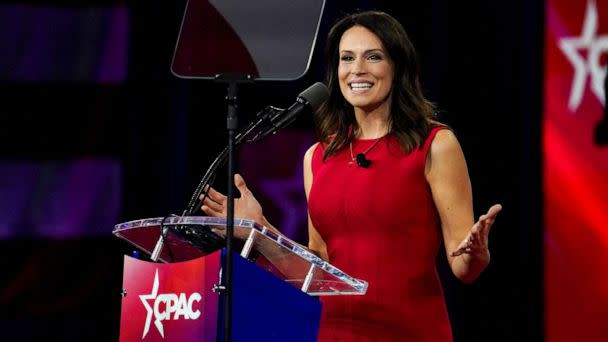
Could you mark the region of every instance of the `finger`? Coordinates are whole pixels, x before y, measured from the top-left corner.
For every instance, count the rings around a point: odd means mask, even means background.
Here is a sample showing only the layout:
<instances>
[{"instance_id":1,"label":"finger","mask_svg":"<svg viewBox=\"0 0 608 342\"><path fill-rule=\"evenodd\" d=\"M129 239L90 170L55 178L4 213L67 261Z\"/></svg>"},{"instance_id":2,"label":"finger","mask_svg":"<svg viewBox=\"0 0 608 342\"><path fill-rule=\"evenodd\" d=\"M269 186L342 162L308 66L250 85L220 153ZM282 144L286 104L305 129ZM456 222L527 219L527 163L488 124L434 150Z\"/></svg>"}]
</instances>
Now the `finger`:
<instances>
[{"instance_id":1,"label":"finger","mask_svg":"<svg viewBox=\"0 0 608 342\"><path fill-rule=\"evenodd\" d=\"M481 218L480 216L480 220L476 222L473 226L470 231L471 234L475 234L479 232L479 231L482 227L482 223Z\"/></svg>"},{"instance_id":2,"label":"finger","mask_svg":"<svg viewBox=\"0 0 608 342\"><path fill-rule=\"evenodd\" d=\"M485 242L487 239L489 235L489 233L493 224L493 220L487 219L486 219L480 230L480 236L482 236Z\"/></svg>"},{"instance_id":3,"label":"finger","mask_svg":"<svg viewBox=\"0 0 608 342\"><path fill-rule=\"evenodd\" d=\"M216 217L223 216L221 213L216 211L205 205L204 204L201 208L206 215Z\"/></svg>"},{"instance_id":4,"label":"finger","mask_svg":"<svg viewBox=\"0 0 608 342\"><path fill-rule=\"evenodd\" d=\"M487 248L488 244L488 241L487 236L485 236L480 233L479 235L475 237L474 242L471 246L473 249L477 250L481 250Z\"/></svg>"},{"instance_id":5,"label":"finger","mask_svg":"<svg viewBox=\"0 0 608 342\"><path fill-rule=\"evenodd\" d=\"M480 228L480 232L486 242L490 231L495 221L496 216L500 210L500 206L498 205L499 207L497 211L495 207L491 208L488 214L482 216L483 218L484 219L479 222L481 223Z\"/></svg>"},{"instance_id":6,"label":"finger","mask_svg":"<svg viewBox=\"0 0 608 342\"><path fill-rule=\"evenodd\" d=\"M210 185L208 184L204 186L202 191L198 198L202 201L203 200L209 196L208 191L209 193Z\"/></svg>"},{"instance_id":7,"label":"finger","mask_svg":"<svg viewBox=\"0 0 608 342\"><path fill-rule=\"evenodd\" d=\"M460 255L464 254L464 252L465 248L460 248L455 251L451 253L451 254L452 257L456 257Z\"/></svg>"},{"instance_id":8,"label":"finger","mask_svg":"<svg viewBox=\"0 0 608 342\"><path fill-rule=\"evenodd\" d=\"M239 174L235 174L234 177L234 179L235 185L241 194L242 196L246 191L247 193L248 189L243 177Z\"/></svg>"},{"instance_id":9,"label":"finger","mask_svg":"<svg viewBox=\"0 0 608 342\"><path fill-rule=\"evenodd\" d=\"M462 247L460 248L459 248L451 253L450 255L454 257L457 256L461 255L463 254L466 247Z\"/></svg>"},{"instance_id":10,"label":"finger","mask_svg":"<svg viewBox=\"0 0 608 342\"><path fill-rule=\"evenodd\" d=\"M482 247L483 247L487 246L489 227L487 223L487 219L485 220L479 221L476 225L477 227L478 228L471 232L474 237L477 246Z\"/></svg>"},{"instance_id":11,"label":"finger","mask_svg":"<svg viewBox=\"0 0 608 342\"><path fill-rule=\"evenodd\" d=\"M473 242L473 237L469 234L455 249L454 251L449 254L452 256L457 256L463 254L467 248L470 248Z\"/></svg>"},{"instance_id":12,"label":"finger","mask_svg":"<svg viewBox=\"0 0 608 342\"><path fill-rule=\"evenodd\" d=\"M208 191L208 195L207 197L218 203L220 203L224 201L227 197L213 188L211 186ZM200 195L203 196L205 195Z\"/></svg>"},{"instance_id":13,"label":"finger","mask_svg":"<svg viewBox=\"0 0 608 342\"><path fill-rule=\"evenodd\" d=\"M469 254L472 252L472 248L470 247L462 247L451 253L451 256L454 257L464 254Z\"/></svg>"},{"instance_id":14,"label":"finger","mask_svg":"<svg viewBox=\"0 0 608 342\"><path fill-rule=\"evenodd\" d=\"M203 201L203 203L206 203L208 201L215 203L219 205L222 205L223 201L218 201L218 200L213 198L207 194L205 193L203 193L203 194L199 196L199 200Z\"/></svg>"},{"instance_id":15,"label":"finger","mask_svg":"<svg viewBox=\"0 0 608 342\"><path fill-rule=\"evenodd\" d=\"M502 209L502 205L498 204L495 204L489 209L486 215L488 217L494 219L497 215Z\"/></svg>"},{"instance_id":16,"label":"finger","mask_svg":"<svg viewBox=\"0 0 608 342\"><path fill-rule=\"evenodd\" d=\"M472 245L473 244L480 246L483 246L485 242L484 240L485 240L483 236L483 228L482 228L477 231L473 233L472 231L471 236Z\"/></svg>"},{"instance_id":17,"label":"finger","mask_svg":"<svg viewBox=\"0 0 608 342\"><path fill-rule=\"evenodd\" d=\"M488 216L486 215L481 215L478 222L477 223L477 229L476 231L477 233L481 232L487 228L488 222Z\"/></svg>"},{"instance_id":18,"label":"finger","mask_svg":"<svg viewBox=\"0 0 608 342\"><path fill-rule=\"evenodd\" d=\"M221 203L218 203L209 198L205 198L203 205L208 207L213 210L218 212L222 212L224 207L223 206Z\"/></svg>"}]
</instances>

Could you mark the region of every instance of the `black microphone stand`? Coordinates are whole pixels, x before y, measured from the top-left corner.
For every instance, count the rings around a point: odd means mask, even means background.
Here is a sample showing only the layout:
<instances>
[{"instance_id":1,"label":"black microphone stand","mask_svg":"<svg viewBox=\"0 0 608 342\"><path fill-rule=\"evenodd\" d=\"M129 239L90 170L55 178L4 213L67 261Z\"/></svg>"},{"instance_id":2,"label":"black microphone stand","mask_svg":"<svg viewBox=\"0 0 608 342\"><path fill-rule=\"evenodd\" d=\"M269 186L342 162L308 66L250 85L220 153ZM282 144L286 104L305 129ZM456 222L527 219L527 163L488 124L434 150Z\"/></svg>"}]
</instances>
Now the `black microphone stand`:
<instances>
[{"instance_id":1,"label":"black microphone stand","mask_svg":"<svg viewBox=\"0 0 608 342\"><path fill-rule=\"evenodd\" d=\"M220 82L227 83L228 92L226 98L228 104L227 121L228 145L228 171L227 198L226 251L226 264L224 272L223 283L220 288L224 295L225 300L224 323L224 341L229 342L231 339L231 328L232 324L231 320L232 312L232 275L233 261L232 257L234 222L234 177L235 133L238 128L237 102L238 86L239 83L252 83L253 79L251 75L240 75L242 74L230 75L221 74L215 76L215 81Z\"/></svg>"}]
</instances>

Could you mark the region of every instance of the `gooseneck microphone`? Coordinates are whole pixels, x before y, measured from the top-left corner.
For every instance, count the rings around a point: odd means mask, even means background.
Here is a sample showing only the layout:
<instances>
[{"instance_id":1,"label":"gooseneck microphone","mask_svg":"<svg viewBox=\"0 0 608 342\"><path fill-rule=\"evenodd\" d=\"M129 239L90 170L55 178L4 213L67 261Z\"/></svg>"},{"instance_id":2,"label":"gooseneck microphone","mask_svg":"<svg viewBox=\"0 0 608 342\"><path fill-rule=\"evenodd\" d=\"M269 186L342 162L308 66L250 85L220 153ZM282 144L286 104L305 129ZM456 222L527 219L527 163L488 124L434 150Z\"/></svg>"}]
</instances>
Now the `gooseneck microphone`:
<instances>
[{"instance_id":1,"label":"gooseneck microphone","mask_svg":"<svg viewBox=\"0 0 608 342\"><path fill-rule=\"evenodd\" d=\"M252 139L247 142L256 142L284 127L288 125L300 114L304 112L309 108L315 110L326 100L329 95L327 88L323 83L317 82L298 95L297 101L290 108L285 109L269 106L258 113L255 120L248 125L243 131L236 136L235 141L235 145L240 145L244 139L256 129L261 126L264 128ZM227 146L217 157L208 169L195 190L187 206L182 215L188 216L193 214L200 209L202 204L201 195L214 180L218 169L227 162L228 152Z\"/></svg>"},{"instance_id":2,"label":"gooseneck microphone","mask_svg":"<svg viewBox=\"0 0 608 342\"><path fill-rule=\"evenodd\" d=\"M309 110L316 111L324 101L328 98L329 94L327 87L322 82L317 82L299 94L295 103L285 110L270 118L268 125L260 130L249 142L257 142L269 135L274 134L280 129L290 124L301 114Z\"/></svg>"}]
</instances>

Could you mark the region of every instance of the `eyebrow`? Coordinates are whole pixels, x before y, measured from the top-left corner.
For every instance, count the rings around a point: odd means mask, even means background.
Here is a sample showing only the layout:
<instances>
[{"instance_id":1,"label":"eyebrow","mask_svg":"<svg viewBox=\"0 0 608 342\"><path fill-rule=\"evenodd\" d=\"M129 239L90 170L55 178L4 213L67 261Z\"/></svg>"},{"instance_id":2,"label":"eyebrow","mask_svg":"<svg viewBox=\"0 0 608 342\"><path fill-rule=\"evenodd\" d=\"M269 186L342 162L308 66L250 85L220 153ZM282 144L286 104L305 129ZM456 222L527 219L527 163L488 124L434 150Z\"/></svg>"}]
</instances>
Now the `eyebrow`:
<instances>
[{"instance_id":1,"label":"eyebrow","mask_svg":"<svg viewBox=\"0 0 608 342\"><path fill-rule=\"evenodd\" d=\"M379 48L375 49L365 50L364 53L376 52L380 52L384 53L384 51L382 49ZM351 50L341 50L338 52L343 53L353 53L353 51Z\"/></svg>"}]
</instances>

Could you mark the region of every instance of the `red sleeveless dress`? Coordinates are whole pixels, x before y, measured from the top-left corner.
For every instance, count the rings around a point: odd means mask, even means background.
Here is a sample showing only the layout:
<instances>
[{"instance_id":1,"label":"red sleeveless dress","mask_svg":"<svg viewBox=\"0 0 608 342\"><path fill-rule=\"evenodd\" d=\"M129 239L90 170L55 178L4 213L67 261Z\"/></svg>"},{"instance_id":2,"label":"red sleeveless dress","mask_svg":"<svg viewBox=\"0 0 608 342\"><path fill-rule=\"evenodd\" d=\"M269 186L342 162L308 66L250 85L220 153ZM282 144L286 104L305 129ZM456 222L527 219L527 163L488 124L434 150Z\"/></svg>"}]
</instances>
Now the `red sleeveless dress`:
<instances>
[{"instance_id":1,"label":"red sleeveless dress","mask_svg":"<svg viewBox=\"0 0 608 342\"><path fill-rule=\"evenodd\" d=\"M442 289L435 264L441 237L439 219L425 175L425 161L432 139L441 127L432 130L422 147L407 155L400 148L393 134L387 135L365 155L373 163L367 168L358 167L356 163L349 166L351 156L349 147L323 161L324 147L320 143L313 153L312 164L313 182L309 195L309 213L313 224L327 244L330 263L351 276L367 281L369 285L366 295L328 296L321 297L323 304L319 341L453 341ZM375 140L353 140L353 155L367 150Z\"/></svg>"}]
</instances>

